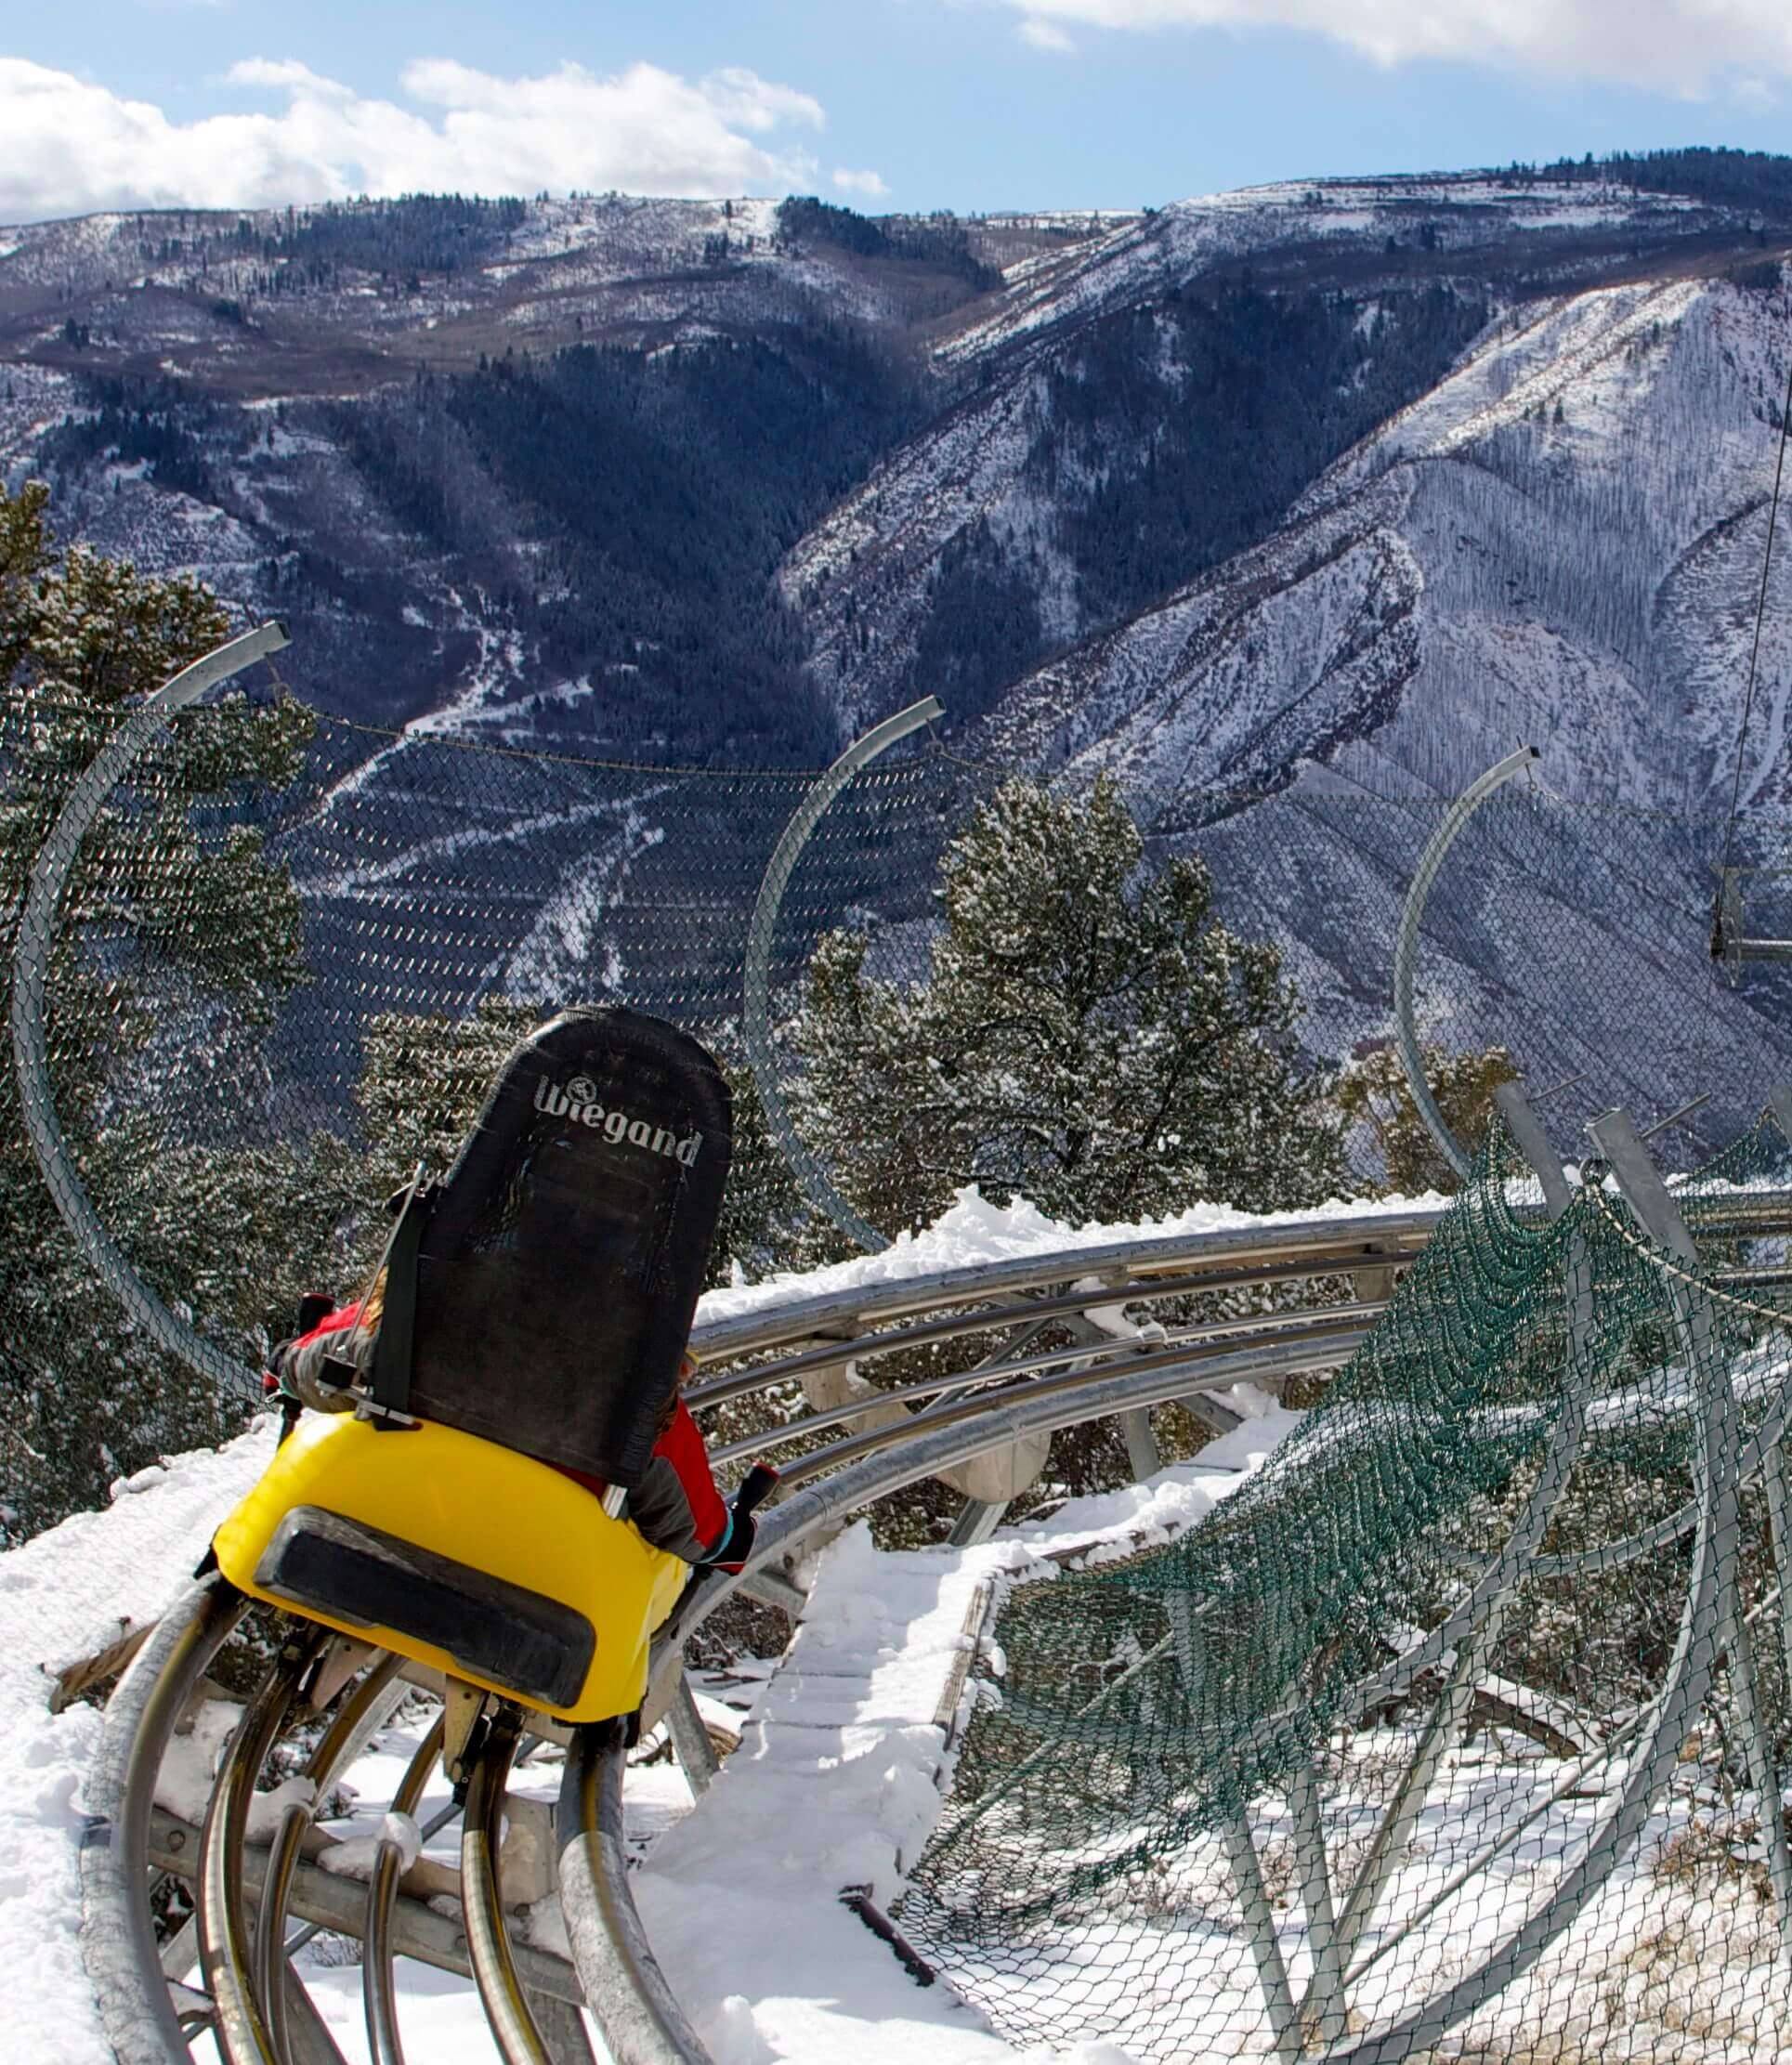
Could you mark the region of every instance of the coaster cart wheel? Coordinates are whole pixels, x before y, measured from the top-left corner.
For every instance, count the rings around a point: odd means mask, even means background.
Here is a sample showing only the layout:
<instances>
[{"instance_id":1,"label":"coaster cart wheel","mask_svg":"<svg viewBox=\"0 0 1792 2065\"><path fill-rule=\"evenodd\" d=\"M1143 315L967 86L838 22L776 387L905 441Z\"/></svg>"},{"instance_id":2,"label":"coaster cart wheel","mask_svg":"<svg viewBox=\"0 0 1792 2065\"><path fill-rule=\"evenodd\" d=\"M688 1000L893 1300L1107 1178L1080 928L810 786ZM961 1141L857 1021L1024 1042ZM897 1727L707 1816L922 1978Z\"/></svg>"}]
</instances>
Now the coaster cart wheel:
<instances>
[{"instance_id":1,"label":"coaster cart wheel","mask_svg":"<svg viewBox=\"0 0 1792 2065\"><path fill-rule=\"evenodd\" d=\"M547 1830L548 1803L508 1801L506 1789L532 1718L519 1706L470 1692L462 1706L477 1716L462 1746L456 1799L434 1817L433 1834L460 1810L463 1928L409 1899L399 1917L399 1879L408 1860L390 1816L414 1817L443 1761L445 1713L425 1721L384 1814L357 1813L381 1835L347 1875L319 1871L316 1816L350 1772L412 1693L399 1654L355 1642L291 1614L260 1616L254 1643L239 1640L253 1602L215 1572L177 1599L113 1694L89 1787L90 1815L82 1861L85 1911L84 1949L116 2055L124 2065L162 2065L216 2052L231 2065L333 2065L342 2055L292 1963L292 1953L321 1928L360 1938L368 2051L377 2065L403 2065L393 1959L403 1953L471 1972L504 2058L538 2065L586 2065L594 2056L578 2009L579 1983L569 1967L511 1941L501 1895L499 1848L508 1806ZM224 1735L220 1761L199 1824L158 1802L158 1792L190 1811L200 1759ZM249 1676L261 1662L261 1678L225 1735L217 1706L237 1704L217 1679ZM185 1919L167 1891L184 1883L193 1908ZM294 1906L313 1919L295 1940L288 1935Z\"/></svg>"}]
</instances>

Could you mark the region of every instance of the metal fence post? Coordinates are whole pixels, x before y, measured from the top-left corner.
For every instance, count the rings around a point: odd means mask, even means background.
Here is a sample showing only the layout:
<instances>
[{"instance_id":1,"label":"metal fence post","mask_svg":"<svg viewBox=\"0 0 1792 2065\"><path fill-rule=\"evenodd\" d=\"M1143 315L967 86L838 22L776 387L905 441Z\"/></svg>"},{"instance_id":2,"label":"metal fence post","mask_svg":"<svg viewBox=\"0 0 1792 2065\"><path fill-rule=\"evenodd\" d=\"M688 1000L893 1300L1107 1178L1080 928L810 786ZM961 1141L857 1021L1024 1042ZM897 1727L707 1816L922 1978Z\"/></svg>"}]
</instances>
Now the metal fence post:
<instances>
[{"instance_id":1,"label":"metal fence post","mask_svg":"<svg viewBox=\"0 0 1792 2065\"><path fill-rule=\"evenodd\" d=\"M852 744L810 788L781 834L762 880L749 928L743 976L742 1032L748 1061L768 1127L812 1206L867 1251L880 1251L889 1240L852 1208L797 1132L778 1078L770 1020L770 963L774 934L783 898L802 851L830 805L864 766L899 740L944 712L936 699L929 697L891 716Z\"/></svg>"},{"instance_id":2,"label":"metal fence post","mask_svg":"<svg viewBox=\"0 0 1792 2065\"><path fill-rule=\"evenodd\" d=\"M1452 804L1422 851L1408 889L1396 936L1393 978L1393 1012L1396 1038L1415 1105L1443 1155L1459 1177L1468 1178L1472 1158L1444 1119L1429 1087L1413 1014L1413 991L1419 931L1430 892L1451 846L1480 806L1503 785L1534 765L1540 755L1535 748L1526 745L1485 771Z\"/></svg>"}]
</instances>

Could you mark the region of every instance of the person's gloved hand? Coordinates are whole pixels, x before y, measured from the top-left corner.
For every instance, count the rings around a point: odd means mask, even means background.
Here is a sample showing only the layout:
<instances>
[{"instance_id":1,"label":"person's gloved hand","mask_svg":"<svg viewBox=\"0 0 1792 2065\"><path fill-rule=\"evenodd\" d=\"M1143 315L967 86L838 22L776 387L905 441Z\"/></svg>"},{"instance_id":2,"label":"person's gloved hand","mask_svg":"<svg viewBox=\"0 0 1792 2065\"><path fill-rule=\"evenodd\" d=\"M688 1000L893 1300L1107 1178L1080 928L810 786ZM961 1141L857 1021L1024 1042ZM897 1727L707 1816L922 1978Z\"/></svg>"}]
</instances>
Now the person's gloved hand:
<instances>
[{"instance_id":1,"label":"person's gloved hand","mask_svg":"<svg viewBox=\"0 0 1792 2065\"><path fill-rule=\"evenodd\" d=\"M722 1570L729 1575L739 1575L752 1549L756 1537L757 1523L752 1513L730 1506L728 1525L722 1537L704 1560L706 1566Z\"/></svg>"},{"instance_id":2,"label":"person's gloved hand","mask_svg":"<svg viewBox=\"0 0 1792 2065\"><path fill-rule=\"evenodd\" d=\"M753 1510L778 1483L778 1472L771 1465L755 1464L738 1490L729 1507L729 1526L704 1561L705 1566L719 1569L729 1575L739 1575L752 1552L756 1537L757 1524Z\"/></svg>"},{"instance_id":3,"label":"person's gloved hand","mask_svg":"<svg viewBox=\"0 0 1792 2065\"><path fill-rule=\"evenodd\" d=\"M295 1333L273 1345L263 1378L264 1394L282 1400L295 1409L304 1405L329 1410L340 1409L334 1401L320 1394L316 1386L301 1387L293 1367L297 1350L335 1308L335 1300L322 1292L307 1292L299 1301Z\"/></svg>"}]
</instances>

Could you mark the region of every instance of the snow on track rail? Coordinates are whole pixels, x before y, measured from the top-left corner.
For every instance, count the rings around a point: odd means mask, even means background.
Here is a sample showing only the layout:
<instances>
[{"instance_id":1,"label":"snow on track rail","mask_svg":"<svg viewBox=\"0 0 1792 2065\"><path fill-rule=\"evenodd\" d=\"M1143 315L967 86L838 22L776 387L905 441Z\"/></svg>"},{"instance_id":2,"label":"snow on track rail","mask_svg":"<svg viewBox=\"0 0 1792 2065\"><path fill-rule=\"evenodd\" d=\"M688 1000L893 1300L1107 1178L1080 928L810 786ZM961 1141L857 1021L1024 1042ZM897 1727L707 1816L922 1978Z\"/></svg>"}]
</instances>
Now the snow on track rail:
<instances>
[{"instance_id":1,"label":"snow on track rail","mask_svg":"<svg viewBox=\"0 0 1792 2065\"><path fill-rule=\"evenodd\" d=\"M266 1420L221 1451L202 1450L143 1471L119 1486L108 1510L77 1515L0 1559L0 1963L18 1976L7 2015L7 2055L24 2065L108 2065L111 2056L80 1953L80 1785L99 1737L103 1715L92 1704L68 1703L61 1677L148 1628L191 1570L220 1514L250 1487L273 1450L273 1422Z\"/></svg>"}]
</instances>

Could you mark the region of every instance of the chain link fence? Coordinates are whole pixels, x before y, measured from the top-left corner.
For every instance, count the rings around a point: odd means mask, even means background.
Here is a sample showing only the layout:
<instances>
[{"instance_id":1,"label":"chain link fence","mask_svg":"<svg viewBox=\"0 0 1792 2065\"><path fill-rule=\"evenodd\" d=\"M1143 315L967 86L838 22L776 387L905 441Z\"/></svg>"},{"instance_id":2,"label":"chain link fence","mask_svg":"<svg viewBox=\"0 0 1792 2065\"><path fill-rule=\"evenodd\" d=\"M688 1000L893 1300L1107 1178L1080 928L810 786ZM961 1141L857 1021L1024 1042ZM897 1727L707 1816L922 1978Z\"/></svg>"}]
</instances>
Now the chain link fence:
<instances>
[{"instance_id":1,"label":"chain link fence","mask_svg":"<svg viewBox=\"0 0 1792 2065\"><path fill-rule=\"evenodd\" d=\"M1038 1158L975 1140L980 1098L1002 1070L925 1055L966 1150L917 1173L909 1146L885 1154L877 1103L852 1113L816 1086L851 1048L851 1013L877 1017L883 1040L944 1038L940 1021L891 1005L938 982L943 939L952 945L961 1015L974 1019L984 954L990 993L1039 941L975 912L957 937L941 868L982 820L981 865L1029 879L991 804L1017 771L970 763L920 734L853 777L802 845L766 940L770 1065L754 1080L741 1016L746 952L768 864L816 774L627 766L541 747L551 723L427 720L399 734L341 721L264 686L216 693L173 716L128 765L79 851L47 940L43 1021L48 1094L76 1176L126 1268L207 1345L208 1375L171 1353L111 1295L55 1208L28 1140L12 1070L0 1089L6 1152L6 1334L0 1343L0 1494L12 1536L99 1496L113 1477L236 1425L303 1289L351 1287L384 1234L383 1202L421 1160L445 1163L503 1051L524 1026L570 1001L624 1002L674 1018L716 1046L735 1084L740 1144L718 1269L755 1273L849 1250L801 1174L806 1160L884 1237L925 1216L966 1172L997 1196L1031 1187ZM1453 849L1427 904L1415 998L1420 1035L1440 1060L1499 1047L1528 1078L1565 1154L1586 1116L1619 1101L1651 1118L1710 1091L1673 1140L1683 1160L1733 1131L1785 1061L1776 971L1749 972L1740 992L1717 979L1706 948L1721 824L1581 805L1524 782L1489 803ZM1236 1205L1312 1203L1329 1191L1410 1180L1364 1098L1348 1113L1332 1100L1338 1073L1386 1070L1393 939L1416 858L1442 814L1438 798L1382 796L1319 768L1272 797L1111 789L1141 839L1131 885L1104 890L1116 910L1180 864L1206 871L1209 979L1236 998L1248 947L1273 944L1288 1004L1235 1011L1227 1059L1179 1093L1195 1117L1239 1107L1246 1064L1279 1044L1301 1124L1333 1128L1337 1148L1281 1170L1268 1091L1225 1156L1198 1154L1163 1127L1121 1174L1059 1183L1060 1217L1142 1217L1229 1187ZM72 699L14 689L0 712L6 979L10 987L29 874L74 782L119 717ZM1193 977L1156 934L1158 961L1091 1004L1117 1077L1102 1123L1113 1130L1162 1086L1138 994ZM1091 824L1065 804L1040 895L1074 904ZM818 996L818 948L843 934L863 942L855 987ZM1051 781L1059 798L1088 801L1089 777L1075 769Z\"/></svg>"}]
</instances>

